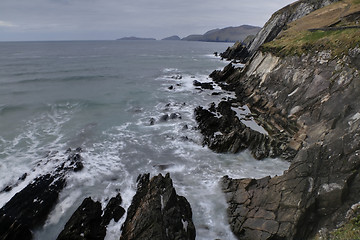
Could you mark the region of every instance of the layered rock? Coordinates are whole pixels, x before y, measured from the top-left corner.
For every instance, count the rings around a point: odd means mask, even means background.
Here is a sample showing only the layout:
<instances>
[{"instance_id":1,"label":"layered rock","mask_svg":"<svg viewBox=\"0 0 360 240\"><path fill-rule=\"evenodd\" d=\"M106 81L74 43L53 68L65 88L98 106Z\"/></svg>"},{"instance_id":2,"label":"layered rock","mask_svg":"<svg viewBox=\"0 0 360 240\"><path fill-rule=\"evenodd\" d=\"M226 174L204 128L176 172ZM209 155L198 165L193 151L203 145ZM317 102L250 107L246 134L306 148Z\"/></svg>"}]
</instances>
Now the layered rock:
<instances>
[{"instance_id":1,"label":"layered rock","mask_svg":"<svg viewBox=\"0 0 360 240\"><path fill-rule=\"evenodd\" d=\"M289 56L282 59L269 53L257 52L251 62L249 62L243 71L232 70L232 74L224 79L227 85L233 85L239 102L248 104L249 108L259 115L258 120L273 129L272 134L287 132L291 136L290 145L299 150L292 162L289 170L279 177L259 179L232 179L224 176L222 186L229 204L228 212L231 229L241 239L306 239L312 236L321 228L333 228L344 219L345 211L360 200L359 170L360 166L360 107L358 103L360 99L359 69L357 60L359 49L349 49L349 54L340 59L333 56L329 50L303 56ZM218 74L227 75L223 72Z\"/></svg>"},{"instance_id":2,"label":"layered rock","mask_svg":"<svg viewBox=\"0 0 360 240\"><path fill-rule=\"evenodd\" d=\"M69 171L79 171L82 167L81 158L80 154L81 148L74 151L68 151L69 155L68 159L66 160L52 172L40 176L36 178L22 190L14 195L0 210L0 235L1 239L31 239L32 237L31 230L42 225L50 212L55 205L61 190L65 187L66 181L66 173Z\"/></svg>"},{"instance_id":3,"label":"layered rock","mask_svg":"<svg viewBox=\"0 0 360 240\"><path fill-rule=\"evenodd\" d=\"M137 191L127 212L127 217L122 229L122 234L120 239L124 240L129 239L165 239L195 239L196 234L194 225L192 221L192 213L190 205L184 197L178 196L172 184L172 181L168 173L164 178L161 174L150 179L150 174L139 175L138 182Z\"/></svg>"},{"instance_id":4,"label":"layered rock","mask_svg":"<svg viewBox=\"0 0 360 240\"><path fill-rule=\"evenodd\" d=\"M228 48L225 52L221 54L222 57L228 59L233 59L238 60L244 63L248 61L256 52L260 46L264 43L269 42L276 38L279 34L286 26L287 24L296 20L318 9L340 0L300 0L296 2L285 7L274 13L270 19L266 23L262 29L258 32L253 41L246 45L238 44Z\"/></svg>"}]
</instances>

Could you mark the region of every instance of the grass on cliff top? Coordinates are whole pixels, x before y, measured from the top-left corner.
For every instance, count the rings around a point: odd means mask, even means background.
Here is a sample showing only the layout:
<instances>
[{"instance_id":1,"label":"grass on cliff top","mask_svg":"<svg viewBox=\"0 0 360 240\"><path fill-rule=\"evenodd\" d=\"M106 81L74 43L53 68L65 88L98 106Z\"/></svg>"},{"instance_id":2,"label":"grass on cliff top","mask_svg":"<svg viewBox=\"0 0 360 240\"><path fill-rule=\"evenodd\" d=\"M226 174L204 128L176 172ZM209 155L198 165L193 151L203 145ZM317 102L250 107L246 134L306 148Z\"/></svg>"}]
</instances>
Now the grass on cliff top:
<instances>
[{"instance_id":1,"label":"grass on cliff top","mask_svg":"<svg viewBox=\"0 0 360 240\"><path fill-rule=\"evenodd\" d=\"M331 232L330 235L330 239L333 240L343 240L356 239L360 239L360 215L352 219L346 224L342 227Z\"/></svg>"},{"instance_id":2,"label":"grass on cliff top","mask_svg":"<svg viewBox=\"0 0 360 240\"><path fill-rule=\"evenodd\" d=\"M348 49L358 46L360 43L360 28L356 28L339 30L325 30L309 31L309 29L325 28L329 26L337 27L340 26L360 26L358 22L347 22L345 17L355 13L360 13L360 0L343 0L313 12L308 15L289 24L287 29L280 34L276 39L263 45L260 50L270 52L276 55L282 56L291 55L300 55L315 51L330 50L332 51L333 55L341 55L347 53Z\"/></svg>"}]
</instances>

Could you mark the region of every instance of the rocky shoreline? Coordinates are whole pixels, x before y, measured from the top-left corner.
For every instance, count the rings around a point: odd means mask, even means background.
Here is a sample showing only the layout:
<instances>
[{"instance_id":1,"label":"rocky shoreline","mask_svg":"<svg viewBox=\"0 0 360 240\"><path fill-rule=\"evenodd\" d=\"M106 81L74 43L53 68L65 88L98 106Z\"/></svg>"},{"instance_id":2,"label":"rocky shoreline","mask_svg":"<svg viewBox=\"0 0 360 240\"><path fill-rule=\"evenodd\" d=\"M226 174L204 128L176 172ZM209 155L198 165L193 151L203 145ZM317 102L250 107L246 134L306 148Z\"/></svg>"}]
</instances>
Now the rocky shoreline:
<instances>
[{"instance_id":1,"label":"rocky shoreline","mask_svg":"<svg viewBox=\"0 0 360 240\"><path fill-rule=\"evenodd\" d=\"M238 239L307 239L317 237L328 239L328 231L340 226L352 214L358 211L360 198L360 106L360 45L348 50L347 54L338 56L329 50L311 52L301 55L280 56L273 52L259 48L262 44L274 40L288 24L316 10L332 3L337 0L300 0L276 12L250 44L245 45L236 44L220 55L225 59L243 62L245 67L237 68L231 63L222 70L210 74L213 82L202 83L195 80L192 84L199 89L214 90L214 83L226 91L235 92L235 98L223 98L220 102L198 107L194 110L198 128L203 136L203 144L218 153L236 153L247 148L256 159L281 158L292 163L284 175L257 179L235 179L225 175L219 182L228 204L227 213L231 230ZM85 198L69 219L56 239L105 239L107 227L111 221L117 222L123 217L124 222L118 236L120 240L133 239L196 239L196 230L192 218L192 209L186 198L177 194L169 174L150 177L150 173L138 176L136 193L128 209L124 210L120 191L114 192L104 207L89 197ZM22 190L13 196L0 210L0 239L32 239L32 231L43 224L58 201L59 194L66 185L68 173L81 171L83 166L81 153L79 149L66 151L66 156L54 170L37 177ZM162 115L158 120L150 119L149 125L174 119L182 119L179 113ZM0 192L9 192L27 178L26 172L16 183L7 186Z\"/></svg>"},{"instance_id":2,"label":"rocky shoreline","mask_svg":"<svg viewBox=\"0 0 360 240\"><path fill-rule=\"evenodd\" d=\"M250 46L240 46L229 48L223 56L246 63L244 69L234 68L232 63L221 71L215 71L210 75L222 88L236 92L236 98L205 110L201 107L195 110L201 131L205 136L204 143L216 151L235 152L239 149L249 148L256 158L282 156L281 153L289 151L285 158L291 162L291 167L280 176L257 179L233 179L224 175L221 185L227 199L229 222L232 230L239 239L308 239L316 236L328 239L327 233L345 222L347 213L357 206L360 199L359 183L360 155L359 127L360 123L360 106L356 103L360 102L359 67L359 46L349 50L345 56L334 56L330 50L319 51L298 56L284 56L280 57L273 53L255 49L254 46L261 46L256 41L264 42L272 40L281 32L278 28L280 19L282 27L295 18L290 15L302 16L303 12L295 9L305 4L311 4L313 1L300 1L275 13ZM231 110L231 106L242 106L247 105L255 117L253 118L270 133L267 137L257 137L259 133L246 132ZM310 10L330 4L330 1L318 1ZM271 38L260 35L265 31Z\"/></svg>"}]
</instances>

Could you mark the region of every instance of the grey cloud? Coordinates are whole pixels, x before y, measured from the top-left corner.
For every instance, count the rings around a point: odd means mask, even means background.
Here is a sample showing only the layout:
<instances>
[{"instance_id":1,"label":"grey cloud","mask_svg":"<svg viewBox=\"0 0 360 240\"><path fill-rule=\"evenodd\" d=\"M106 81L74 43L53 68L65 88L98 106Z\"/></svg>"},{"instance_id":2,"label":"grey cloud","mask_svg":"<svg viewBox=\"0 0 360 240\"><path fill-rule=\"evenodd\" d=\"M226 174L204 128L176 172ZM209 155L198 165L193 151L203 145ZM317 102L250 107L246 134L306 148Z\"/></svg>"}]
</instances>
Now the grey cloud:
<instances>
[{"instance_id":1,"label":"grey cloud","mask_svg":"<svg viewBox=\"0 0 360 240\"><path fill-rule=\"evenodd\" d=\"M170 35L176 34L184 36L194 33L201 33L214 28L246 24L262 26L274 11L294 1L292 0L260 0L256 1L228 0L219 1L215 0L185 0L179 1L167 0L64 0L0 0L0 40L6 40L17 35L22 38L28 33L32 37L36 36L40 40L44 40L50 36L57 37L61 36L65 39L76 39L82 36L92 39L113 39L119 37L131 35L144 36L160 38ZM6 24L13 27L5 27ZM26 40L28 39L13 39L17 40Z\"/></svg>"}]
</instances>

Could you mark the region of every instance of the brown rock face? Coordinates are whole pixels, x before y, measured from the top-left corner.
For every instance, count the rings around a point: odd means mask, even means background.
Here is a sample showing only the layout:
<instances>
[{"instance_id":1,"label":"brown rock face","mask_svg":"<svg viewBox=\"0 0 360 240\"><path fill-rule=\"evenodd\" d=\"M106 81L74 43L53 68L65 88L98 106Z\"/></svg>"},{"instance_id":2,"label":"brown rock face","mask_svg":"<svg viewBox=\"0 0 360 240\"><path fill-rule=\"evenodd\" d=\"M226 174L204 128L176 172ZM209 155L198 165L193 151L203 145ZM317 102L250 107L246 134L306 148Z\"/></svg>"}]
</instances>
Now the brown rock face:
<instances>
[{"instance_id":1,"label":"brown rock face","mask_svg":"<svg viewBox=\"0 0 360 240\"><path fill-rule=\"evenodd\" d=\"M139 175L137 191L129 208L126 220L123 226L121 240L136 239L160 239L195 239L196 234L194 225L192 221L192 214L190 205L184 197L178 196L172 184L172 181L168 173L164 178L161 174L150 179L149 178L149 174Z\"/></svg>"}]
</instances>

